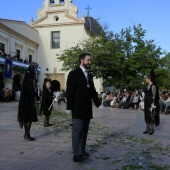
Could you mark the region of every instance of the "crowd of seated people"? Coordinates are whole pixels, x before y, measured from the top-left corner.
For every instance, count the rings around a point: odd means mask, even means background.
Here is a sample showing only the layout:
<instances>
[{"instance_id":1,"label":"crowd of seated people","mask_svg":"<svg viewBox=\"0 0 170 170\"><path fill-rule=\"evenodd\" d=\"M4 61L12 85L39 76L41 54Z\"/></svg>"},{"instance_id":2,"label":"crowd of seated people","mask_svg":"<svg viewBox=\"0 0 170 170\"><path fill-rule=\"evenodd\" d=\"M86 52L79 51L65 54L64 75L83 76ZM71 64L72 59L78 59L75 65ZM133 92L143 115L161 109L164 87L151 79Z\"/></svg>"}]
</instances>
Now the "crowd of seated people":
<instances>
[{"instance_id":1,"label":"crowd of seated people","mask_svg":"<svg viewBox=\"0 0 170 170\"><path fill-rule=\"evenodd\" d=\"M11 60L20 62L28 64L33 64L37 66L38 68L38 64L36 62L30 61L26 59L24 60L16 56L17 55L12 56L9 54L7 54L3 51L5 50L0 49L0 56L2 57L11 59Z\"/></svg>"},{"instance_id":2,"label":"crowd of seated people","mask_svg":"<svg viewBox=\"0 0 170 170\"><path fill-rule=\"evenodd\" d=\"M111 93L112 92L103 92L100 96L102 102L104 106L109 106L109 107L127 109L131 109L138 110L136 109L143 110L144 110L144 96L145 96L143 91L141 90L135 90L134 92L124 89L124 91L122 90L115 91ZM170 114L170 90L162 90L164 91L160 91L160 97L159 101L160 105L160 114Z\"/></svg>"},{"instance_id":3,"label":"crowd of seated people","mask_svg":"<svg viewBox=\"0 0 170 170\"><path fill-rule=\"evenodd\" d=\"M128 90L124 89L124 91L119 90L117 91L112 92L114 93L109 92L105 92L101 94L101 96L105 96L105 98L102 97L102 102L104 106L109 106L115 108L129 109L129 108L137 110L138 109L144 109L143 106L144 99L144 95L143 91L139 90L134 90L136 91L132 92ZM102 95L105 94L107 95Z\"/></svg>"},{"instance_id":4,"label":"crowd of seated people","mask_svg":"<svg viewBox=\"0 0 170 170\"><path fill-rule=\"evenodd\" d=\"M15 97L15 92L10 89L6 88L6 89L3 88L0 93L0 101L3 102L7 102L14 101Z\"/></svg>"},{"instance_id":5,"label":"crowd of seated people","mask_svg":"<svg viewBox=\"0 0 170 170\"><path fill-rule=\"evenodd\" d=\"M160 92L160 114L170 114L170 90L164 90Z\"/></svg>"}]
</instances>

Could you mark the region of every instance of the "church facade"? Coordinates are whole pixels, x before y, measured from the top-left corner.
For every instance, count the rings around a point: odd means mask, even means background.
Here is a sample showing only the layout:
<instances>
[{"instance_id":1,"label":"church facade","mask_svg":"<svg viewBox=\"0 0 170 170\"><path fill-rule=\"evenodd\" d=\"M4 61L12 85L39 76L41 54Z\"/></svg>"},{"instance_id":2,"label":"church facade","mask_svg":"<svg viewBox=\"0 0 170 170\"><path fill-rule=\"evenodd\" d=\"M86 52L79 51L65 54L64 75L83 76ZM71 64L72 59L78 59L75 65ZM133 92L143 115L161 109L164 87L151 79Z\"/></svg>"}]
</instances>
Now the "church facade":
<instances>
[{"instance_id":1,"label":"church facade","mask_svg":"<svg viewBox=\"0 0 170 170\"><path fill-rule=\"evenodd\" d=\"M61 70L63 63L56 58L64 51L64 50L74 46L80 42L81 42L89 37L88 30L92 23L87 23L87 18L83 16L80 20L78 17L78 9L74 4L73 6L72 0L45 0L41 9L37 12L38 18L34 22L33 18L30 22L30 25L25 24L25 22L13 21L14 23L10 25L6 24L12 22L8 20L4 20L5 24L0 19L0 26L3 25L14 31L12 34L16 33L20 35L21 41L18 37L14 37L14 44L9 40L12 35L7 34L9 37L6 37L0 27L0 43L5 44L5 49L6 53L10 54L10 52L20 50L20 55L22 55L23 59L27 59L29 60L31 56L33 61L37 62L41 70L39 76L39 85L42 86L43 81L45 77L51 78L53 80L57 80L60 84L60 89L65 91L68 72L64 72ZM95 79L95 85L98 92L103 91L102 86L102 81L99 79ZM88 22L90 22L90 18L94 22L90 16ZM24 40L21 38L25 38Z\"/></svg>"}]
</instances>

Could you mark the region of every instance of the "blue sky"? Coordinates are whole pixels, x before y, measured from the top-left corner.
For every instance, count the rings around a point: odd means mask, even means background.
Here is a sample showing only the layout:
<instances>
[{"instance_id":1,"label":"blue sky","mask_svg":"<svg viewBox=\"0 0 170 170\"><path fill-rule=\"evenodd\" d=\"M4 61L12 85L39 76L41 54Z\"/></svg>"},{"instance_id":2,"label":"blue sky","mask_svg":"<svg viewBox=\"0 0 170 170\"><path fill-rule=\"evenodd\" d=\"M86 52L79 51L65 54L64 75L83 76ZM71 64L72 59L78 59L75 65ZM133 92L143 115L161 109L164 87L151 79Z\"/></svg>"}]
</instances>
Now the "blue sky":
<instances>
[{"instance_id":1,"label":"blue sky","mask_svg":"<svg viewBox=\"0 0 170 170\"><path fill-rule=\"evenodd\" d=\"M87 12L86 8L89 4L92 9L90 11L90 15L95 18L100 18L100 22L104 24L105 23L109 24L110 29L116 32L120 32L121 29L126 27L133 26L133 24L142 24L142 27L147 30L146 38L155 40L156 45L161 46L163 50L170 52L170 22L169 18L170 14L170 0L106 0L73 0L73 4L75 4L79 9L79 18L84 13L86 16ZM42 6L44 0L23 0L25 1L19 0L11 1L1 1L0 18L19 20L26 21L28 24L32 16L36 21L37 16L37 12Z\"/></svg>"}]
</instances>

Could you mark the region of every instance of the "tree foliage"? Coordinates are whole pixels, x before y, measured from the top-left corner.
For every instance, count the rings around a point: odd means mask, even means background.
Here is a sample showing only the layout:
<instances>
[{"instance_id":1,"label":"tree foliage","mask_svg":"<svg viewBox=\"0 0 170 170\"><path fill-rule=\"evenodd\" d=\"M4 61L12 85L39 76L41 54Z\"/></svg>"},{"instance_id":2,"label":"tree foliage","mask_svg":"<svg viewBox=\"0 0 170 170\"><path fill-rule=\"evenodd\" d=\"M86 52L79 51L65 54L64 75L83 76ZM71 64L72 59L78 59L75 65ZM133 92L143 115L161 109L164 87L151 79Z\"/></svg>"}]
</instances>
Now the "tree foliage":
<instances>
[{"instance_id":1,"label":"tree foliage","mask_svg":"<svg viewBox=\"0 0 170 170\"><path fill-rule=\"evenodd\" d=\"M99 36L91 35L91 37L73 47L69 49L64 50L62 54L57 58L61 61L63 61L63 71L68 71L75 68L79 66L78 60L78 56L83 52L90 52L92 55L92 65L91 70L96 78L103 78L105 86L115 86L116 88L125 87L131 89L137 88L141 88L142 84L144 80L144 75L148 74L151 69L155 69L158 76L157 78L160 86L162 82L164 88L168 84L165 80L164 84L163 82L165 78L160 75L163 74L169 77L170 65L170 54L162 58L160 57L163 53L161 47L156 47L154 40L145 40L146 33L146 29L145 31L140 24L137 26L135 26L124 29L122 29L120 33L114 33L105 29Z\"/></svg>"},{"instance_id":2,"label":"tree foliage","mask_svg":"<svg viewBox=\"0 0 170 170\"><path fill-rule=\"evenodd\" d=\"M156 69L157 79L157 81L161 89L167 88L165 89L170 89L170 53L167 54L163 57L160 59L160 67Z\"/></svg>"}]
</instances>

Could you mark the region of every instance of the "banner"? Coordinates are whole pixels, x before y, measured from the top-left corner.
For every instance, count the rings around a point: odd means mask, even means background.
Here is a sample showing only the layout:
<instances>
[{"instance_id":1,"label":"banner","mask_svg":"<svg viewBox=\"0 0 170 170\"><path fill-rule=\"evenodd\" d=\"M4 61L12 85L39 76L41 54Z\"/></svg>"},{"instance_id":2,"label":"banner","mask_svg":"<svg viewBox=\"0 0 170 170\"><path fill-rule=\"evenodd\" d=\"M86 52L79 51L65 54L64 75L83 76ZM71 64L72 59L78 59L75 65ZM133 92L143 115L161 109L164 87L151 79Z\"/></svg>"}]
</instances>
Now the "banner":
<instances>
[{"instance_id":1,"label":"banner","mask_svg":"<svg viewBox=\"0 0 170 170\"><path fill-rule=\"evenodd\" d=\"M5 68L4 75L5 73L4 77L8 79L12 79L12 74L13 64L11 59L5 59Z\"/></svg>"}]
</instances>

